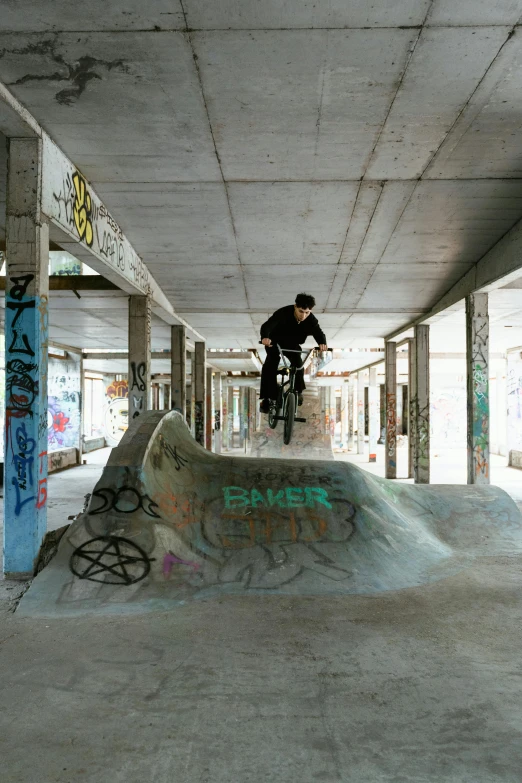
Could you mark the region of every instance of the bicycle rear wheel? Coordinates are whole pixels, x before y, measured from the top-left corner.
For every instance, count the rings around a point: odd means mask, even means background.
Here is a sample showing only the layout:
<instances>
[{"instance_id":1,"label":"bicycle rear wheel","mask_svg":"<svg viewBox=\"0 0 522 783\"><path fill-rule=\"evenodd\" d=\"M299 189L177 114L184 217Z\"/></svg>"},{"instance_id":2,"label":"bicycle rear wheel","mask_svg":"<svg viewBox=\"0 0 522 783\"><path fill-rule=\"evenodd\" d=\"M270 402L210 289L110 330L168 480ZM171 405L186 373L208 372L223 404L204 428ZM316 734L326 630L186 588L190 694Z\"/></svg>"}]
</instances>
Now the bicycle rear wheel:
<instances>
[{"instance_id":1,"label":"bicycle rear wheel","mask_svg":"<svg viewBox=\"0 0 522 783\"><path fill-rule=\"evenodd\" d=\"M288 445L291 440L293 430L296 407L296 394L292 392L289 392L286 397L284 413L284 444Z\"/></svg>"}]
</instances>

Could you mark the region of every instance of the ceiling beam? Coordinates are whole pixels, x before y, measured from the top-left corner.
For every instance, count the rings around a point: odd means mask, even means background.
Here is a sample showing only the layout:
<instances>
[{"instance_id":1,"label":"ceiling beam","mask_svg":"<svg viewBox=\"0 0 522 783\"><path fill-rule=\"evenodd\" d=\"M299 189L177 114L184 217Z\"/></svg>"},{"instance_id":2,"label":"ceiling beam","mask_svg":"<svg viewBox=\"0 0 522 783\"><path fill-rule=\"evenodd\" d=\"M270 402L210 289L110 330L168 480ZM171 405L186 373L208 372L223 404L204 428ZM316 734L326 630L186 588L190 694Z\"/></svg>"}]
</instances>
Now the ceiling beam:
<instances>
[{"instance_id":1,"label":"ceiling beam","mask_svg":"<svg viewBox=\"0 0 522 783\"><path fill-rule=\"evenodd\" d=\"M421 316L412 321L408 325L396 330L385 337L387 341L392 340L401 335L416 325L423 323L427 324L434 323L442 318L446 311L453 309L460 309L462 300L467 296L473 293L487 293L507 285L522 276L522 220L520 220L483 256L473 265L463 277L459 279L429 311L426 315Z\"/></svg>"}]
</instances>

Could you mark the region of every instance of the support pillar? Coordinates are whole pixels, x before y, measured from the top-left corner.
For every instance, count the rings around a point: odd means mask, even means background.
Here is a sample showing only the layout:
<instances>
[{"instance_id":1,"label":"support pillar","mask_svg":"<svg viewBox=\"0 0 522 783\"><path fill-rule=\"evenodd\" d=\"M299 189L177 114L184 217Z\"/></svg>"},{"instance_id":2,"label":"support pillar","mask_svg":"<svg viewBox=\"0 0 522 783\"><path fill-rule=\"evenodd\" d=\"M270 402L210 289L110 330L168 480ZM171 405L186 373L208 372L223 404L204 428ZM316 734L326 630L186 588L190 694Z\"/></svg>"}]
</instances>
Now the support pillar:
<instances>
[{"instance_id":1,"label":"support pillar","mask_svg":"<svg viewBox=\"0 0 522 783\"><path fill-rule=\"evenodd\" d=\"M415 483L429 484L430 480L430 394L429 371L429 325L417 325L414 331L413 349L415 354L413 363L415 376L413 386L415 394L413 402L414 418L414 440L413 457L414 479Z\"/></svg>"},{"instance_id":2,"label":"support pillar","mask_svg":"<svg viewBox=\"0 0 522 783\"><path fill-rule=\"evenodd\" d=\"M365 415L364 397L365 381L363 372L359 372L357 375L357 454L364 454Z\"/></svg>"},{"instance_id":3,"label":"support pillar","mask_svg":"<svg viewBox=\"0 0 522 783\"><path fill-rule=\"evenodd\" d=\"M416 363L415 340L410 338L408 341L408 435L408 478L414 477L415 451L416 429L416 418L417 420L416 407L417 392L416 389Z\"/></svg>"},{"instance_id":4,"label":"support pillar","mask_svg":"<svg viewBox=\"0 0 522 783\"><path fill-rule=\"evenodd\" d=\"M354 383L350 380L349 386L348 401L348 448L353 450L354 440L354 401L355 387Z\"/></svg>"},{"instance_id":5,"label":"support pillar","mask_svg":"<svg viewBox=\"0 0 522 783\"><path fill-rule=\"evenodd\" d=\"M171 328L171 408L180 412L186 420L186 328L182 325L173 325Z\"/></svg>"},{"instance_id":6,"label":"support pillar","mask_svg":"<svg viewBox=\"0 0 522 783\"><path fill-rule=\"evenodd\" d=\"M231 385L228 389L228 440L229 446L227 447L231 450L234 446L234 389Z\"/></svg>"},{"instance_id":7,"label":"support pillar","mask_svg":"<svg viewBox=\"0 0 522 783\"><path fill-rule=\"evenodd\" d=\"M194 436L196 441L203 447L205 447L205 433L206 429L205 425L206 383L206 351L205 342L196 342L192 366L192 383L194 387Z\"/></svg>"},{"instance_id":8,"label":"support pillar","mask_svg":"<svg viewBox=\"0 0 522 783\"><path fill-rule=\"evenodd\" d=\"M214 413L214 451L219 454L222 450L222 427L223 413L222 390L222 376L218 371L214 376L214 401L213 405Z\"/></svg>"},{"instance_id":9,"label":"support pillar","mask_svg":"<svg viewBox=\"0 0 522 783\"><path fill-rule=\"evenodd\" d=\"M229 388L224 384L222 384L222 393L221 397L222 401L221 435L221 441L222 451L229 451L229 442L228 435L229 437L228 422L229 410L228 406L229 396Z\"/></svg>"},{"instance_id":10,"label":"support pillar","mask_svg":"<svg viewBox=\"0 0 522 783\"><path fill-rule=\"evenodd\" d=\"M332 440L332 447L336 446L335 445L335 437L336 415L336 391L334 386L330 386L329 389L329 433Z\"/></svg>"},{"instance_id":11,"label":"support pillar","mask_svg":"<svg viewBox=\"0 0 522 783\"><path fill-rule=\"evenodd\" d=\"M205 446L207 450L212 451L213 449L213 374L213 370L210 368L206 368L206 417L205 440Z\"/></svg>"},{"instance_id":12,"label":"support pillar","mask_svg":"<svg viewBox=\"0 0 522 783\"><path fill-rule=\"evenodd\" d=\"M468 463L468 484L490 484L489 403L489 331L488 294L472 294L466 298L466 351L467 373L467 441Z\"/></svg>"},{"instance_id":13,"label":"support pillar","mask_svg":"<svg viewBox=\"0 0 522 783\"><path fill-rule=\"evenodd\" d=\"M133 295L129 297L129 335L128 339L129 351L129 423L149 409L151 404L151 304L149 296Z\"/></svg>"},{"instance_id":14,"label":"support pillar","mask_svg":"<svg viewBox=\"0 0 522 783\"><path fill-rule=\"evenodd\" d=\"M348 448L348 428L349 405L348 401L349 393L349 383L343 383L341 387L341 441L340 445L344 451Z\"/></svg>"},{"instance_id":15,"label":"support pillar","mask_svg":"<svg viewBox=\"0 0 522 783\"><path fill-rule=\"evenodd\" d=\"M368 394L369 412L369 462L377 462L377 457L376 447L379 435L380 421L380 393L377 384L377 369L373 366L369 371L369 390Z\"/></svg>"},{"instance_id":16,"label":"support pillar","mask_svg":"<svg viewBox=\"0 0 522 783\"><path fill-rule=\"evenodd\" d=\"M48 227L41 214L41 139L10 139L7 190L6 235L5 349L6 353L5 392L4 554L4 570L6 577L20 579L32 577L40 546L47 529L47 378L48 352L48 263L49 240Z\"/></svg>"},{"instance_id":17,"label":"support pillar","mask_svg":"<svg viewBox=\"0 0 522 783\"><path fill-rule=\"evenodd\" d=\"M385 342L385 376L386 398L386 424L385 447L385 477L389 479L395 479L397 475L396 462L397 440L396 401L396 342Z\"/></svg>"}]
</instances>

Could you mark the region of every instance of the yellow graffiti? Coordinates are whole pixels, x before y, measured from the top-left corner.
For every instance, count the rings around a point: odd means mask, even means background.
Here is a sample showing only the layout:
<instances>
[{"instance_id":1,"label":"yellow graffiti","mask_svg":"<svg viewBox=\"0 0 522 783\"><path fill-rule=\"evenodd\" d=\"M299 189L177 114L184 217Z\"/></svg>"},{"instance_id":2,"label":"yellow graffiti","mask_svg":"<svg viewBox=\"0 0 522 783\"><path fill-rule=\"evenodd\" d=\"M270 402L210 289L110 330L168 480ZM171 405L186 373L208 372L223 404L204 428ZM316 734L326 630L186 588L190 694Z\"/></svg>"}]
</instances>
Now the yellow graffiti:
<instances>
[{"instance_id":1,"label":"yellow graffiti","mask_svg":"<svg viewBox=\"0 0 522 783\"><path fill-rule=\"evenodd\" d=\"M75 190L75 197L73 215L74 213L74 220L80 239L85 241L88 246L92 246L93 240L93 230L91 218L92 201L84 178L76 171L72 178Z\"/></svg>"}]
</instances>

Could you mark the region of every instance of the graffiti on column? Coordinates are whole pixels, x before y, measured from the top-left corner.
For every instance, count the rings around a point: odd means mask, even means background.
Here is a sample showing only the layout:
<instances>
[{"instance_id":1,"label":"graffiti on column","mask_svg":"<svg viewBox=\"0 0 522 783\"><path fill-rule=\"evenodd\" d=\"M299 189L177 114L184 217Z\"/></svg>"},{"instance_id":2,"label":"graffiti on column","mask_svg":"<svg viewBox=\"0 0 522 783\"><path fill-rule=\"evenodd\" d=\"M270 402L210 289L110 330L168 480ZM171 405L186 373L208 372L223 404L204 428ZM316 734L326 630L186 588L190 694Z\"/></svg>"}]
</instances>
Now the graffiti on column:
<instances>
[{"instance_id":1,"label":"graffiti on column","mask_svg":"<svg viewBox=\"0 0 522 783\"><path fill-rule=\"evenodd\" d=\"M396 395L393 391L386 394L386 408L387 413L386 424L386 448L389 465L392 467L396 467L396 434L397 430L396 409Z\"/></svg>"},{"instance_id":2,"label":"graffiti on column","mask_svg":"<svg viewBox=\"0 0 522 783\"><path fill-rule=\"evenodd\" d=\"M220 409L215 409L214 416L215 416L215 420L214 427L215 431L220 431L221 427L221 414Z\"/></svg>"},{"instance_id":3,"label":"graffiti on column","mask_svg":"<svg viewBox=\"0 0 522 783\"><path fill-rule=\"evenodd\" d=\"M13 335L6 352L6 463L14 466L14 474L11 479L15 492L14 515L18 516L27 504L42 508L47 500L47 473L45 462L47 451L38 452L37 446L41 440L44 445L47 432L47 414L42 414L35 427L33 423L36 411L35 406L40 394L36 356L34 310L38 307L40 315L39 328L44 338L47 332L47 297L41 297L37 305L37 298L26 295L29 284L35 279L33 274L11 277L11 287L6 298L6 332ZM44 339L42 354L42 376L46 381L47 363L47 345ZM37 434L38 440L30 433Z\"/></svg>"},{"instance_id":4,"label":"graffiti on column","mask_svg":"<svg viewBox=\"0 0 522 783\"><path fill-rule=\"evenodd\" d=\"M145 362L138 363L134 362L131 362L131 382L130 397L132 409L133 410L132 417L135 420L145 408L144 403L146 391L146 382L147 368Z\"/></svg>"},{"instance_id":5,"label":"graffiti on column","mask_svg":"<svg viewBox=\"0 0 522 783\"><path fill-rule=\"evenodd\" d=\"M414 428L416 436L416 447L414 450L414 471L416 477L422 472L427 471L429 464L430 432L430 408L429 403L422 407L418 406L418 417Z\"/></svg>"},{"instance_id":6,"label":"graffiti on column","mask_svg":"<svg viewBox=\"0 0 522 783\"><path fill-rule=\"evenodd\" d=\"M204 402L196 400L194 406L195 430L195 439L200 445L204 446L205 442L204 419Z\"/></svg>"},{"instance_id":7,"label":"graffiti on column","mask_svg":"<svg viewBox=\"0 0 522 783\"><path fill-rule=\"evenodd\" d=\"M489 389L488 366L488 347L489 339L488 320L487 316L479 316L475 315L472 322L475 326L472 344L472 377L471 381L472 389L472 426L468 434L468 446L473 456L473 462L475 475L478 480L489 478Z\"/></svg>"}]
</instances>

